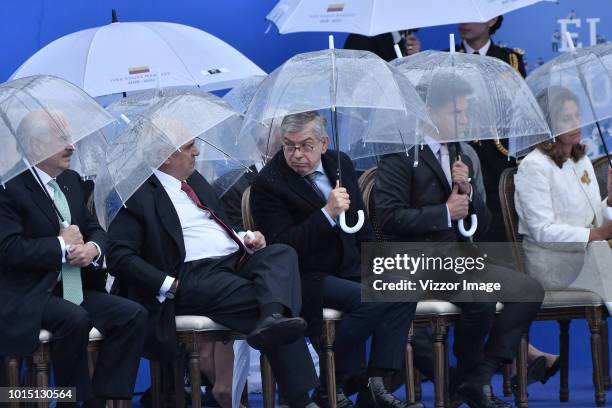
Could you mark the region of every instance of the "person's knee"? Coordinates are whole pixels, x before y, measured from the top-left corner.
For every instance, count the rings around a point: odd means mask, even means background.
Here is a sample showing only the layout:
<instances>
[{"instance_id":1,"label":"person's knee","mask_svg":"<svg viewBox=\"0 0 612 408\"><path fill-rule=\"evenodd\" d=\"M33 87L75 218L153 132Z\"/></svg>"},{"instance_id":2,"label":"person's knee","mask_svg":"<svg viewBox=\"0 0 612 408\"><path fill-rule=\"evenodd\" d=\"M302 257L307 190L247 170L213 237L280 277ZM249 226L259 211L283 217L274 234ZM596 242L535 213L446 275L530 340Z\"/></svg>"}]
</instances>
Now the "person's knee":
<instances>
[{"instance_id":1,"label":"person's knee","mask_svg":"<svg viewBox=\"0 0 612 408\"><path fill-rule=\"evenodd\" d=\"M88 336L89 332L93 326L93 324L88 313L85 309L81 307L75 308L67 315L63 325L66 331L70 333L79 335Z\"/></svg>"}]
</instances>

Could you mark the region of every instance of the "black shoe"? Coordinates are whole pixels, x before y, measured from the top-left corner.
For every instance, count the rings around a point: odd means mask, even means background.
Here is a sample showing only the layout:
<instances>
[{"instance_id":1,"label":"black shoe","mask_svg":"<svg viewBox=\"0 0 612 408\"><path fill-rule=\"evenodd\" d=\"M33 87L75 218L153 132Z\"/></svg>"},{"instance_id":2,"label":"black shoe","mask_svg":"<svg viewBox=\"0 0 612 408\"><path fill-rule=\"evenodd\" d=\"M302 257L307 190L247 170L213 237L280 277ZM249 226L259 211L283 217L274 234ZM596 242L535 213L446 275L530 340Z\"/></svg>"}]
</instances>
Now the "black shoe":
<instances>
[{"instance_id":1,"label":"black shoe","mask_svg":"<svg viewBox=\"0 0 612 408\"><path fill-rule=\"evenodd\" d=\"M501 408L512 408L512 404L505 401L494 395L493 394L491 398L496 407Z\"/></svg>"},{"instance_id":2,"label":"black shoe","mask_svg":"<svg viewBox=\"0 0 612 408\"><path fill-rule=\"evenodd\" d=\"M259 323L247 338L248 344L252 347L260 350L264 348L268 348L291 343L302 337L307 327L305 320L298 317L290 318L284 317L280 314L275 313L263 319Z\"/></svg>"},{"instance_id":3,"label":"black shoe","mask_svg":"<svg viewBox=\"0 0 612 408\"><path fill-rule=\"evenodd\" d=\"M321 387L317 387L314 392L311 398L313 402L317 404L320 407L326 408L330 406L327 391ZM347 398L342 389L343 388L336 388L336 403L337 408L355 408L355 406L351 400Z\"/></svg>"},{"instance_id":4,"label":"black shoe","mask_svg":"<svg viewBox=\"0 0 612 408\"><path fill-rule=\"evenodd\" d=\"M498 399L494 400L494 396L490 385L478 385L468 382L464 382L458 386L456 391L452 399L453 401L453 406L457 406L463 403L467 404L470 408L487 408L510 407L512 406ZM496 400L500 402L507 405L497 405Z\"/></svg>"},{"instance_id":5,"label":"black shoe","mask_svg":"<svg viewBox=\"0 0 612 408\"><path fill-rule=\"evenodd\" d=\"M412 404L401 400L397 398L386 390L381 377L370 377L368 381L367 389L360 391L357 398L357 408L426 408L421 402Z\"/></svg>"}]
</instances>

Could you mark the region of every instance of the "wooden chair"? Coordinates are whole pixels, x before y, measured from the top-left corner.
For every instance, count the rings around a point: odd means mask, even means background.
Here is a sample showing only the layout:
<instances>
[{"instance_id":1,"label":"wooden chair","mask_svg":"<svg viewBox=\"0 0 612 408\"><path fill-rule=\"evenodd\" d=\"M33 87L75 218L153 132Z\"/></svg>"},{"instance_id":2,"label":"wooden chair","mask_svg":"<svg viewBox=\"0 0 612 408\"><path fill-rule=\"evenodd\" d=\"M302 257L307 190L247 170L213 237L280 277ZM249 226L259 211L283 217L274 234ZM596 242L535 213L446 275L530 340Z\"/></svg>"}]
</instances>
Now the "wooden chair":
<instances>
[{"instance_id":1,"label":"wooden chair","mask_svg":"<svg viewBox=\"0 0 612 408\"><path fill-rule=\"evenodd\" d=\"M323 310L323 322L322 333L320 341L319 358L320 371L326 373L326 386L328 391L330 408L335 408L337 404L336 399L336 394L335 361L333 347L335 340L335 327L337 322L341 320L342 316L342 312L337 310L325 308ZM260 362L262 369L262 385L264 392L264 408L272 407L274 402L275 384L272 375L270 375L270 380L264 380L263 376L265 363L265 370L271 370L265 357L262 353ZM244 192L242 197L241 206L244 228L251 230L255 230L255 226L250 207L250 186ZM271 403L267 398L272 398Z\"/></svg>"},{"instance_id":2,"label":"wooden chair","mask_svg":"<svg viewBox=\"0 0 612 408\"><path fill-rule=\"evenodd\" d=\"M593 368L593 377L595 404L600 406L605 404L605 397L603 380L604 366L604 357L602 341L602 328L608 314L600 297L588 291L572 290L546 291L542 307L535 320L556 320L560 328L559 338L561 359L559 400L566 403L569 399L568 377L569 371L569 326L571 321L575 319L586 319L591 333L590 339ZM512 243L513 256L516 264L521 272L525 272L525 268L521 242L522 238L518 233L518 216L515 209L514 196L515 191L514 180L517 168L505 169L501 176L499 186L499 193L501 205L508 241ZM522 340L517 360L517 369L519 373L519 392L517 404L520 408L528 407L526 384L527 356L528 339L526 334Z\"/></svg>"}]
</instances>

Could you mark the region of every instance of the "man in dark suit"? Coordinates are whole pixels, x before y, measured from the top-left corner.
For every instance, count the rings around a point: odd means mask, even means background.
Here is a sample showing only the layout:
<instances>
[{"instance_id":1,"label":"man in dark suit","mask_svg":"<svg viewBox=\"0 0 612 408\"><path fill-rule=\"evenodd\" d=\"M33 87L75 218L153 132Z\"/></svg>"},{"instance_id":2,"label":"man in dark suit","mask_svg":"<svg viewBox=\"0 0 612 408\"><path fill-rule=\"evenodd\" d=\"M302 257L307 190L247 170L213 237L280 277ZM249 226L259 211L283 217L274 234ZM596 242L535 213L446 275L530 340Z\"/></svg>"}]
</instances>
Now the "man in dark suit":
<instances>
[{"instance_id":1,"label":"man in dark suit","mask_svg":"<svg viewBox=\"0 0 612 408\"><path fill-rule=\"evenodd\" d=\"M204 315L236 331L249 334L247 340L254 347L266 354L271 364L282 394L292 407L305 407L312 403L307 392L316 385L316 374L303 337L306 323L298 316L302 307L296 252L284 245L266 245L264 236L256 231L253 238L241 238L229 227L212 188L195 169L195 160L199 153L198 147L186 128L178 120L170 119L175 133L167 136L187 142L174 152L130 198L109 227L109 265L130 297L144 305L153 317L145 350L154 359L171 359L176 353L175 315Z\"/></svg>"},{"instance_id":2,"label":"man in dark suit","mask_svg":"<svg viewBox=\"0 0 612 408\"><path fill-rule=\"evenodd\" d=\"M482 164L482 171L487 197L487 205L492 214L490 228L481 236L481 240L491 242L503 242L507 240L501 212L498 187L501 174L505 169L516 166L516 160L508 157L508 140L503 138L498 141L494 140L480 140L471 143L478 155ZM500 59L513 67L525 78L526 72L523 58L524 50L517 48L500 47L491 40L491 36L502 26L503 16L499 16L483 23L463 23L458 26L462 41L457 47L458 52L463 52L488 56Z\"/></svg>"},{"instance_id":3,"label":"man in dark suit","mask_svg":"<svg viewBox=\"0 0 612 408\"><path fill-rule=\"evenodd\" d=\"M336 331L335 351L337 378L337 399L339 407L352 407L352 402L343 394L342 383L347 376L358 370L365 341L373 335L372 348L367 368L368 388L361 391L358 397L358 406L405 407L410 405L397 399L385 390L382 380L384 376L400 369L408 332L415 310L415 303L361 303L360 258L361 242L374 241L372 228L367 221L357 234L346 234L337 226L339 213L345 212L347 224L353 225L357 218L357 211L364 208L352 163L346 155L327 150L329 140L325 132L325 119L315 111L285 116L281 125L281 140L284 147L266 165L253 182L250 200L255 223L273 242L291 245L298 253L303 289L304 316L308 323L311 336L320 333L323 306L343 311L343 317ZM326 406L328 402L326 389L318 388L313 398L320 405ZM342 177L340 187L337 170L340 165Z\"/></svg>"},{"instance_id":4,"label":"man in dark suit","mask_svg":"<svg viewBox=\"0 0 612 408\"><path fill-rule=\"evenodd\" d=\"M62 143L58 153L39 162L33 169L39 180L30 171L23 172L6 184L6 189L0 189L0 323L0 355L29 355L37 348L40 328L52 332L51 353L56 386L77 388L77 398L90 406L103 406L106 399L131 399L142 350L147 312L143 307L132 301L107 294L104 289L106 274L101 268L102 259L106 246L106 234L84 205L84 193L79 175L68 169L74 148L62 139L64 135L57 123L66 124L66 120L60 112L35 111L27 115L20 124L16 132L28 158L42 157L42 152ZM89 333L93 325L105 336L92 380L89 379L87 352ZM60 219L52 203L63 218L70 226L60 228Z\"/></svg>"},{"instance_id":5,"label":"man in dark suit","mask_svg":"<svg viewBox=\"0 0 612 408\"><path fill-rule=\"evenodd\" d=\"M490 219L489 211L476 190L471 187L471 179L474 175L469 157L458 152L454 153L458 148L455 143L439 143L434 136L426 136L426 145L419 153L419 163L417 167L413 166L413 153L388 155L383 158L378 169L374 190L376 215L383 232L393 237L393 241L432 242L457 242L463 240L457 229L457 221L468 216L469 211L478 215L479 229L486 229ZM537 282L527 276L504 268L487 265L487 280L500 283L507 298L520 299L527 298L526 302L505 302L503 311L495 318L495 299L459 303L462 310L461 317L455 328L454 352L457 357L457 376L462 382L455 388L453 398L457 403L466 402L472 407L485 407L490 408L508 405L491 394L490 379L500 363L512 361L518 347L522 334L526 332L540 305L544 292ZM471 86L456 76L452 80L455 85L455 100L450 100L442 88L432 88L428 93L428 103L430 116L438 129L441 140L452 140L454 136L463 132L467 125L468 98L471 92Z\"/></svg>"},{"instance_id":6,"label":"man in dark suit","mask_svg":"<svg viewBox=\"0 0 612 408\"><path fill-rule=\"evenodd\" d=\"M362 50L369 51L377 55L386 61L391 61L398 58L393 45L397 44L403 57L420 52L420 42L416 34L416 28L402 32L392 32L380 34L372 37L356 34L349 34L344 45L344 49Z\"/></svg>"}]
</instances>

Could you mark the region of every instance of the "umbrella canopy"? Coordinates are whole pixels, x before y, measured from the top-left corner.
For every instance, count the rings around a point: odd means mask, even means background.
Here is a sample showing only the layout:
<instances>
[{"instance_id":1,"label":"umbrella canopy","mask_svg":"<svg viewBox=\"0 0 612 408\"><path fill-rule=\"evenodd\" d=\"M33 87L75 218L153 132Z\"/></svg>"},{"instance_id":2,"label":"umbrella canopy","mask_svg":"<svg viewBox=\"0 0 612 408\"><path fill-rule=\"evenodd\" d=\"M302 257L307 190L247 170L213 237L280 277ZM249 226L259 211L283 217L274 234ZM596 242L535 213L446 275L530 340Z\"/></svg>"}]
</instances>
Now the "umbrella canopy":
<instances>
[{"instance_id":1,"label":"umbrella canopy","mask_svg":"<svg viewBox=\"0 0 612 408\"><path fill-rule=\"evenodd\" d=\"M205 32L186 25L162 22L125 22L106 25L73 33L60 38L49 44L32 56L13 74L12 79L38 74L51 74L65 79L77 85L95 97L111 94L154 88L161 84L166 87L177 86L198 86L207 91L231 87L250 75L265 75L263 71L237 50L223 41Z\"/></svg>"},{"instance_id":2,"label":"umbrella canopy","mask_svg":"<svg viewBox=\"0 0 612 408\"><path fill-rule=\"evenodd\" d=\"M238 140L238 136L243 119L223 101L212 95L202 95L184 94L164 98L131 121L125 131L114 140L107 150L106 161L96 181L95 200L98 215L101 225L108 226L121 207L164 161L184 145L195 138L199 145L201 160L209 162L209 174L203 174L208 180L215 179L235 167L231 165L232 161L250 164L258 159L252 157L256 150L252 139Z\"/></svg>"},{"instance_id":3,"label":"umbrella canopy","mask_svg":"<svg viewBox=\"0 0 612 408\"><path fill-rule=\"evenodd\" d=\"M327 0L280 0L266 18L275 23L281 34L297 32L345 32L373 36L392 31L465 22L484 22L503 14L538 2L542 0L432 0L426 2L399 0L346 0L334 3Z\"/></svg>"},{"instance_id":4,"label":"umbrella canopy","mask_svg":"<svg viewBox=\"0 0 612 408\"><path fill-rule=\"evenodd\" d=\"M527 83L540 104L549 123L553 137L590 125L595 124L598 128L599 122L612 118L612 44L601 44L594 46L578 49L562 54L533 71L527 78ZM531 147L543 141L535 136L517 139L514 143L510 144L510 153L519 156L528 153ZM568 118L563 106L566 102L575 104L576 116ZM602 139L604 152L606 150L605 141Z\"/></svg>"},{"instance_id":5,"label":"umbrella canopy","mask_svg":"<svg viewBox=\"0 0 612 408\"><path fill-rule=\"evenodd\" d=\"M428 134L440 142L454 142L487 139L515 138L535 135L541 139L550 139L550 133L543 114L530 90L517 71L504 62L496 58L453 52L426 51L415 55L395 60L391 63L414 84L424 100L434 124L437 128L424 129L423 134Z\"/></svg>"},{"instance_id":6,"label":"umbrella canopy","mask_svg":"<svg viewBox=\"0 0 612 408\"><path fill-rule=\"evenodd\" d=\"M223 107L228 113L233 110L225 101L214 95L196 88L159 88L140 92L120 99L105 108L117 119L116 133L112 136L113 140L126 129L131 121L148 109L165 99L180 95L190 95L201 96L211 103ZM203 174L213 186L220 197L248 170L248 166L254 163L248 158L241 160L227 158L228 160L223 159L223 166L219 165L217 156L212 156L208 154L202 154L196 158L196 170ZM229 139L238 137L239 131L239 120L232 121L238 126L234 128L228 127L224 129L229 133L224 136ZM252 138L243 143L247 146L253 146ZM235 131L233 135L228 132Z\"/></svg>"},{"instance_id":7,"label":"umbrella canopy","mask_svg":"<svg viewBox=\"0 0 612 408\"><path fill-rule=\"evenodd\" d=\"M255 75L245 79L229 91L222 98L227 102L237 111L243 114L247 112L249 105L259 86L266 76L262 75Z\"/></svg>"},{"instance_id":8,"label":"umbrella canopy","mask_svg":"<svg viewBox=\"0 0 612 408\"><path fill-rule=\"evenodd\" d=\"M114 122L113 117L80 88L59 78L51 76L33 76L7 82L0 85L0 145L3 151L0 157L0 183L5 183L22 172L60 152L70 145L74 145L79 161L72 164L86 175L93 173L92 164L97 152L89 150L87 146L102 146L106 144L102 130Z\"/></svg>"},{"instance_id":9,"label":"umbrella canopy","mask_svg":"<svg viewBox=\"0 0 612 408\"><path fill-rule=\"evenodd\" d=\"M319 111L330 120L331 148L346 152L353 159L375 156L388 153L404 151L416 144L416 132L419 121L429 121L428 116L420 98L409 81L396 70L374 54L364 51L331 49L321 51L299 54L290 59L263 80L249 106L242 132L254 136L260 146L274 145L278 136L274 130L279 127L284 115L309 111Z\"/></svg>"}]
</instances>

